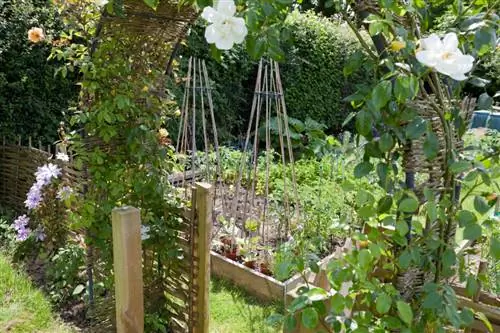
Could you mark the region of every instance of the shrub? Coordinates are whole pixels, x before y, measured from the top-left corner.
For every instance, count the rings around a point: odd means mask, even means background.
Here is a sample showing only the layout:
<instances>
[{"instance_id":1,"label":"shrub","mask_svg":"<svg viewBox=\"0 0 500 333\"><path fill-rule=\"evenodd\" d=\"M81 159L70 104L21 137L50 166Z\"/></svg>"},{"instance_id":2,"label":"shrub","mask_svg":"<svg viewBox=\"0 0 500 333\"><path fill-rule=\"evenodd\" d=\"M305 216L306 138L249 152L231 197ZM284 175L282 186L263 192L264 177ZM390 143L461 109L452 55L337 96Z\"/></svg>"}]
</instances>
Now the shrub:
<instances>
[{"instance_id":1,"label":"shrub","mask_svg":"<svg viewBox=\"0 0 500 333\"><path fill-rule=\"evenodd\" d=\"M347 80L343 74L343 69L350 54L359 49L358 44L349 28L327 18L318 16L311 12L306 13L292 12L287 21L287 26L292 35L293 45L286 50L287 60L282 66L282 74L288 111L291 116L303 120L309 117L328 126L329 130L338 133L342 132L342 124L349 112L349 107L341 100L354 92L354 83L362 81L356 74Z\"/></svg>"},{"instance_id":2,"label":"shrub","mask_svg":"<svg viewBox=\"0 0 500 333\"><path fill-rule=\"evenodd\" d=\"M0 125L0 136L32 136L35 140L40 139L45 143L51 143L56 139L59 122L64 119L64 113L68 106L68 101L76 96L76 87L69 78L64 80L54 76L57 65L46 62L52 46L48 43L31 44L27 38L27 31L33 27L40 27L44 29L46 35L56 35L59 28L58 20L54 15L54 11L47 1L37 0L14 0L10 1L0 1Z\"/></svg>"}]
</instances>

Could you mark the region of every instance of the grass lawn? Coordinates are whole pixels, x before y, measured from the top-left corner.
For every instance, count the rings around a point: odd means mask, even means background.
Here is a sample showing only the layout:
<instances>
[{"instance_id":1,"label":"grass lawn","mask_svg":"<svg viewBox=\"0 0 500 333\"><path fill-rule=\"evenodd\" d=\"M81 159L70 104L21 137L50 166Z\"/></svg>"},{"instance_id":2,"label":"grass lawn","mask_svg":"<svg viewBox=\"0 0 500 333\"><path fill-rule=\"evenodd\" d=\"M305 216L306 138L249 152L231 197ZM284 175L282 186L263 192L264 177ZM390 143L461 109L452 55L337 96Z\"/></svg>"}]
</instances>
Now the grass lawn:
<instances>
[{"instance_id":1,"label":"grass lawn","mask_svg":"<svg viewBox=\"0 0 500 333\"><path fill-rule=\"evenodd\" d=\"M51 306L49 302L40 291L36 289L25 275L18 272L13 268L9 260L0 251L0 332L37 333L64 333L73 331L56 320L51 310Z\"/></svg>"},{"instance_id":2,"label":"grass lawn","mask_svg":"<svg viewBox=\"0 0 500 333\"><path fill-rule=\"evenodd\" d=\"M281 306L277 304L264 304L254 299L235 287L229 283L218 279L212 279L210 293L210 333L269 333L280 332L280 329L271 327L266 325L265 320L273 313L281 310Z\"/></svg>"}]
</instances>

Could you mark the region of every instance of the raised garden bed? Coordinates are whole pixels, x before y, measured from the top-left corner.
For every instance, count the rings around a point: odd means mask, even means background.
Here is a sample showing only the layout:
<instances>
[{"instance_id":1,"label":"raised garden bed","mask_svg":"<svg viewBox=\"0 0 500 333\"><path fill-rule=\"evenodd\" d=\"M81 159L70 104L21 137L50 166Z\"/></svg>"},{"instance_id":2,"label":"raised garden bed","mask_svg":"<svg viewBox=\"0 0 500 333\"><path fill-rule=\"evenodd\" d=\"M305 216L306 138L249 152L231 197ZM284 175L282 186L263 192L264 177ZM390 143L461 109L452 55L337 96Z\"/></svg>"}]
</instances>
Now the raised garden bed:
<instances>
[{"instance_id":1,"label":"raised garden bed","mask_svg":"<svg viewBox=\"0 0 500 333\"><path fill-rule=\"evenodd\" d=\"M304 282L303 278L300 274L296 274L287 280L282 282L270 276L266 275L237 262L225 257L217 252L211 251L211 272L213 275L230 281L250 294L264 301L272 301L284 302L286 294ZM335 254L331 254L320 261L320 267L325 265L333 258ZM313 278L315 274L310 271L306 271L305 277L309 280Z\"/></svg>"}]
</instances>

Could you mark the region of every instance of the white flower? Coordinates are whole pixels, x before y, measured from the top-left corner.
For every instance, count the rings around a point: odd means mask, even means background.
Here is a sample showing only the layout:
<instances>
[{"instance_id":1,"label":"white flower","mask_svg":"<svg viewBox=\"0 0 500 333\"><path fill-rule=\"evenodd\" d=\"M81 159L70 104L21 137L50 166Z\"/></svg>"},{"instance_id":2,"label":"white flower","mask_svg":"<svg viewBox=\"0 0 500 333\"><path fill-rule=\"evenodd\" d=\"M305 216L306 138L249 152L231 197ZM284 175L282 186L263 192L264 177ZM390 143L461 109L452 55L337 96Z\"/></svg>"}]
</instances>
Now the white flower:
<instances>
[{"instance_id":1,"label":"white flower","mask_svg":"<svg viewBox=\"0 0 500 333\"><path fill-rule=\"evenodd\" d=\"M59 160L63 161L64 162L69 162L69 156L67 154L63 153L57 153L56 155L56 159Z\"/></svg>"},{"instance_id":2,"label":"white flower","mask_svg":"<svg viewBox=\"0 0 500 333\"><path fill-rule=\"evenodd\" d=\"M64 201L70 199L73 193L73 189L72 188L68 186L65 186L58 190L57 195L57 199Z\"/></svg>"},{"instance_id":3,"label":"white flower","mask_svg":"<svg viewBox=\"0 0 500 333\"><path fill-rule=\"evenodd\" d=\"M233 0L218 0L215 9L209 6L205 7L201 16L206 20L211 23L206 29L205 33L205 37L208 43L213 44L219 49L224 50L228 50L232 48L235 43L242 43L244 40L248 32L243 18L235 17L236 7Z\"/></svg>"},{"instance_id":4,"label":"white flower","mask_svg":"<svg viewBox=\"0 0 500 333\"><path fill-rule=\"evenodd\" d=\"M141 240L146 240L150 238L149 231L150 231L150 227L149 226L141 225Z\"/></svg>"},{"instance_id":5,"label":"white flower","mask_svg":"<svg viewBox=\"0 0 500 333\"><path fill-rule=\"evenodd\" d=\"M465 73L469 72L473 66L474 58L469 55L464 55L458 47L458 39L456 33L447 33L442 41L436 34L432 34L427 38L425 38L420 41L422 49L416 52L416 57L418 61L427 66L435 69L435 70L456 80L461 81L466 79Z\"/></svg>"},{"instance_id":6,"label":"white flower","mask_svg":"<svg viewBox=\"0 0 500 333\"><path fill-rule=\"evenodd\" d=\"M94 2L98 7L102 7L106 5L109 1L110 0L94 0Z\"/></svg>"}]
</instances>

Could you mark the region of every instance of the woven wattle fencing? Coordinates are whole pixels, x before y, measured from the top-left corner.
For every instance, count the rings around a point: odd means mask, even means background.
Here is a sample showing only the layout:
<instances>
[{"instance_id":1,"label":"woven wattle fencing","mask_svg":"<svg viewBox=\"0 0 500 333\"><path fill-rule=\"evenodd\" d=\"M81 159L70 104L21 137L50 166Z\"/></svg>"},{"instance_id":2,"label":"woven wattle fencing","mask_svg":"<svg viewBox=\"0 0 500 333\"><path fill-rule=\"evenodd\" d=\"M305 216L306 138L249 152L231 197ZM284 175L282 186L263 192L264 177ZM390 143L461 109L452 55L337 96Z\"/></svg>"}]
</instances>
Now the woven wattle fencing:
<instances>
[{"instance_id":1,"label":"woven wattle fencing","mask_svg":"<svg viewBox=\"0 0 500 333\"><path fill-rule=\"evenodd\" d=\"M34 148L26 139L23 146L23 142L20 137L16 143L10 142L4 137L0 145L0 206L8 208L20 213L25 210L24 203L26 199L26 195L35 180L34 172L49 159L52 155L50 151L53 147L45 147Z\"/></svg>"},{"instance_id":2,"label":"woven wattle fencing","mask_svg":"<svg viewBox=\"0 0 500 333\"><path fill-rule=\"evenodd\" d=\"M153 252L147 253L145 257L144 269L145 287L145 303L155 304L155 299L166 297L167 309L169 316L169 327L173 332L208 333L208 297L210 273L210 241L212 218L212 211L213 193L211 187L206 184L198 183L192 189L192 195L191 208L186 208L176 212L167 212L166 216L176 218L178 222L173 231L177 236L177 241L181 250L178 254L177 259L164 264L163 268L159 267ZM159 279L156 281L148 281L148 278Z\"/></svg>"}]
</instances>

